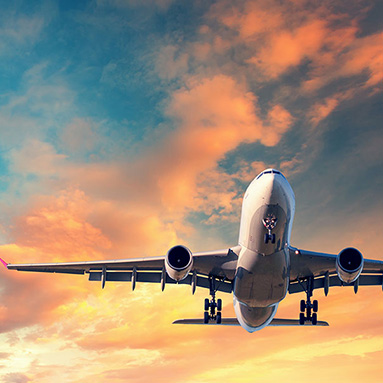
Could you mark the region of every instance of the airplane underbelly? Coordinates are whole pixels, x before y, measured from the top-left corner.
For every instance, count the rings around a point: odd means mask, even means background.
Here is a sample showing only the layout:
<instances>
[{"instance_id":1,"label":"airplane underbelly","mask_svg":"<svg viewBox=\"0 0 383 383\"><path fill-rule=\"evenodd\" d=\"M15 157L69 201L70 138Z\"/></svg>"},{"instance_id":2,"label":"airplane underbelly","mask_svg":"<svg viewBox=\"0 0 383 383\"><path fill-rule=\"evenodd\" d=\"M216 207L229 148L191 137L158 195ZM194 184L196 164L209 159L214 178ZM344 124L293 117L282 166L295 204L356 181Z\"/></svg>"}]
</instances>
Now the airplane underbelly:
<instances>
[{"instance_id":1,"label":"airplane underbelly","mask_svg":"<svg viewBox=\"0 0 383 383\"><path fill-rule=\"evenodd\" d=\"M278 307L278 303L274 305L266 307L249 307L239 302L234 294L233 299L234 307L236 314L238 320L241 326L249 332L254 332L260 330L265 327L271 322L275 315Z\"/></svg>"},{"instance_id":2,"label":"airplane underbelly","mask_svg":"<svg viewBox=\"0 0 383 383\"><path fill-rule=\"evenodd\" d=\"M238 262L233 293L238 301L250 307L266 307L279 302L286 296L289 282L289 257L286 248L272 254L266 256L242 247Z\"/></svg>"}]
</instances>

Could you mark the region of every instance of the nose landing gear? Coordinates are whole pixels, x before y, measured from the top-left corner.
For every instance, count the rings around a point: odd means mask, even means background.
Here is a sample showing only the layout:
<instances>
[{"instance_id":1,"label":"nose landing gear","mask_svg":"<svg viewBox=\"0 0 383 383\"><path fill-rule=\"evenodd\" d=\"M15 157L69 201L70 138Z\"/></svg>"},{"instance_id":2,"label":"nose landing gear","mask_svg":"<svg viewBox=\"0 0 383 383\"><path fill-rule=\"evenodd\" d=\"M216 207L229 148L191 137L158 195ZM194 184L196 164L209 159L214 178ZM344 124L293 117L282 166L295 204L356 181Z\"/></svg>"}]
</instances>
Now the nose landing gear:
<instances>
[{"instance_id":1,"label":"nose landing gear","mask_svg":"<svg viewBox=\"0 0 383 383\"><path fill-rule=\"evenodd\" d=\"M274 244L276 240L276 236L275 234L271 234L271 231L270 233L266 233L264 236L264 240L265 244L269 244L268 243L270 240L272 244Z\"/></svg>"},{"instance_id":2,"label":"nose landing gear","mask_svg":"<svg viewBox=\"0 0 383 383\"><path fill-rule=\"evenodd\" d=\"M263 223L265 227L268 231L269 232L264 235L264 241L267 245L270 240L273 245L276 241L276 235L271 233L273 232L272 231L275 227L277 223L278 219L273 215L268 215L267 217L263 219Z\"/></svg>"}]
</instances>

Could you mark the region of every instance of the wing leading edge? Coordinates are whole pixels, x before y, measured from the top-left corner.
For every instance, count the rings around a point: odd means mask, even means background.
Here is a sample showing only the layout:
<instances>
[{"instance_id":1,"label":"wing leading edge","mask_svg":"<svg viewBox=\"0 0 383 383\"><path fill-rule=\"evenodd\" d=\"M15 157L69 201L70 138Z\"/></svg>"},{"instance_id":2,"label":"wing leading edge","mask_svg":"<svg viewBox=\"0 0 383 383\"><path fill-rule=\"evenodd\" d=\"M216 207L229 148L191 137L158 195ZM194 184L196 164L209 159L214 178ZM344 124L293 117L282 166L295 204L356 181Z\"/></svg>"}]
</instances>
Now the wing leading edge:
<instances>
[{"instance_id":1,"label":"wing leading edge","mask_svg":"<svg viewBox=\"0 0 383 383\"><path fill-rule=\"evenodd\" d=\"M212 276L216 278L215 287L216 290L229 293L232 291L232 282L234 277L238 256L239 248L235 247L229 249L207 252L193 253L193 268L190 274L184 279L178 282L169 277L166 273L164 268L165 256L155 257L125 259L78 262L50 263L20 264L8 264L4 261L0 260L8 269L22 271L52 273L75 274L79 275L89 274L89 281L101 281L103 287L106 282L131 282L135 284L137 282L158 283L165 284L194 284L199 287L210 289L210 281L208 277Z\"/></svg>"}]
</instances>

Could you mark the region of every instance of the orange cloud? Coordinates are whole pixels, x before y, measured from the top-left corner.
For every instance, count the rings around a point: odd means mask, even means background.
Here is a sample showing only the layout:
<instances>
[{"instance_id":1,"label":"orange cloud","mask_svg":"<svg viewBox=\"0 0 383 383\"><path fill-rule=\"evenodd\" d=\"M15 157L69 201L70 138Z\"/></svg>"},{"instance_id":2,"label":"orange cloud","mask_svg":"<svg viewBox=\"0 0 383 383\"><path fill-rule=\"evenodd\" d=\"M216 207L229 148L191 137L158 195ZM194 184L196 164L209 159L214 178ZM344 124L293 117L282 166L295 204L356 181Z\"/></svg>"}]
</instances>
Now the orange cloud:
<instances>
[{"instance_id":1,"label":"orange cloud","mask_svg":"<svg viewBox=\"0 0 383 383\"><path fill-rule=\"evenodd\" d=\"M359 20L352 18L345 12L334 13L330 4L326 5L311 6L309 11L306 1L299 1L280 3L273 1L259 1L255 2L247 1L240 5L235 5L226 1L221 1L213 6L209 14L210 19L219 22L234 33L230 35L225 32L225 48L223 52L241 47L241 54L240 58L255 67L258 71L250 70L249 75L257 78L258 81L265 82L276 79L291 70L305 64L307 68L299 80L302 84L301 90L312 93L331 82L343 77L365 75L364 87L376 87L382 80L382 33L378 33L362 37L358 36L360 29L358 25ZM357 5L361 19L369 8L361 3ZM231 67L234 74L239 68L228 63L226 67ZM241 67L242 71L246 73L246 68ZM217 33L212 30L211 34Z\"/></svg>"},{"instance_id":2,"label":"orange cloud","mask_svg":"<svg viewBox=\"0 0 383 383\"><path fill-rule=\"evenodd\" d=\"M381 83L383 78L382 61L383 63L383 49L380 43L383 37L383 33L378 33L360 38L355 37L357 30L353 29L348 35L347 42L345 45L341 31L330 31L327 37L328 45L332 47L329 51L323 54L318 54L313 66L311 78L305 81L302 86L302 90L308 92L312 92L317 90L335 80L340 78L363 75L365 79L362 83L362 87L375 87Z\"/></svg>"},{"instance_id":3,"label":"orange cloud","mask_svg":"<svg viewBox=\"0 0 383 383\"><path fill-rule=\"evenodd\" d=\"M326 118L334 109L338 106L339 102L336 98L332 97L328 98L327 98L323 104L322 103L314 105L311 109L310 115L311 115L310 119L311 123L315 126L319 124L319 122Z\"/></svg>"},{"instance_id":4,"label":"orange cloud","mask_svg":"<svg viewBox=\"0 0 383 383\"><path fill-rule=\"evenodd\" d=\"M215 167L216 163L228 152L234 149L241 143L259 141L264 144L272 146L278 143L282 135L290 128L292 121L291 114L279 105L274 106L269 113L268 120L265 125L257 114L257 108L255 96L228 76L219 75L211 79L193 80L187 87L176 92L166 112L179 123L179 129L172 133L171 137L167 137L160 148L161 152L155 151L156 166L160 165L161 169L158 183L164 203L170 206L175 204L179 205L191 203L194 193L196 179L197 175Z\"/></svg>"},{"instance_id":5,"label":"orange cloud","mask_svg":"<svg viewBox=\"0 0 383 383\"><path fill-rule=\"evenodd\" d=\"M73 257L83 257L94 256L93 249L108 249L111 245L110 241L102 234L101 230L93 226L87 222L87 216L90 211L89 201L85 197L84 193L78 190L63 191L58 198L50 197L46 198L40 197L33 208L24 216L17 218L13 228L12 235L18 245L37 249L46 255L49 254L49 261L68 260L73 259Z\"/></svg>"},{"instance_id":6,"label":"orange cloud","mask_svg":"<svg viewBox=\"0 0 383 383\"><path fill-rule=\"evenodd\" d=\"M284 24L284 20L282 12L269 12L273 5L273 2L254 2L248 1L244 3L243 9L239 6L237 7L231 3L227 10L226 8L227 4L226 2L217 3L212 9L210 17L217 18L225 25L238 31L241 38L244 39L255 39L260 35L264 35L280 28Z\"/></svg>"},{"instance_id":7,"label":"orange cloud","mask_svg":"<svg viewBox=\"0 0 383 383\"><path fill-rule=\"evenodd\" d=\"M283 30L271 35L269 40L257 55L248 60L250 63L254 64L267 76L271 78L275 78L288 70L301 64L304 59L312 59L321 49L325 41L325 37L327 32L325 22L320 20L315 20L305 25L299 27L292 31Z\"/></svg>"}]
</instances>

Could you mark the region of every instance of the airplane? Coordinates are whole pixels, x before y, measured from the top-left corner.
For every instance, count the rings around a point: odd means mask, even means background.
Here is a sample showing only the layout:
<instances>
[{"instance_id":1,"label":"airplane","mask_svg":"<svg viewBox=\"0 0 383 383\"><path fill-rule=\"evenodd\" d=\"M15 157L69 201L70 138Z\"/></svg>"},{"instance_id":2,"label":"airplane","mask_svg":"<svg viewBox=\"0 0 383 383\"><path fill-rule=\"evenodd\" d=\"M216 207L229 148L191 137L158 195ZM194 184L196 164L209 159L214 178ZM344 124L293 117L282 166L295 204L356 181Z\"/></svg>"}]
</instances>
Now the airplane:
<instances>
[{"instance_id":1,"label":"airplane","mask_svg":"<svg viewBox=\"0 0 383 383\"><path fill-rule=\"evenodd\" d=\"M167 284L190 284L193 295L197 287L208 288L210 297L204 300L203 318L175 320L173 324L225 325L240 326L251 333L269 326L328 326L327 322L318 320L318 300L311 300L314 289L323 289L326 297L331 286L353 286L355 294L360 286L375 285L383 286L383 261L364 259L360 251L351 247L345 248L337 254L330 254L308 251L290 246L290 239L295 209L295 196L290 184L280 171L273 169L266 169L257 176L248 187L243 198L238 245L223 250L192 253L187 247L180 245L172 247L165 256L111 260L59 263L11 264L1 261L8 269L22 271L75 274L89 274L89 281L101 281L101 288L105 287L106 282L130 282L134 291L137 282L160 283L162 292ZM286 297L287 293L305 293L307 298L300 301L299 319L285 319L275 318L279 303ZM222 318L222 299L216 299L217 291L232 294L236 318Z\"/></svg>"}]
</instances>

